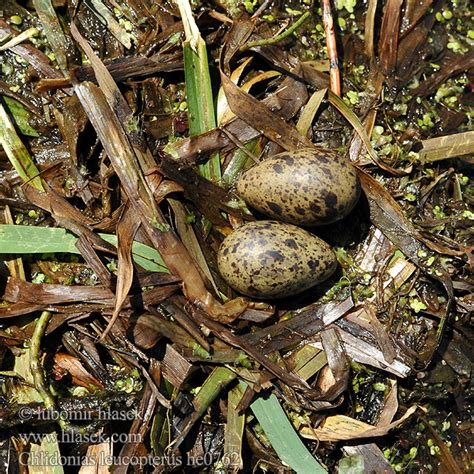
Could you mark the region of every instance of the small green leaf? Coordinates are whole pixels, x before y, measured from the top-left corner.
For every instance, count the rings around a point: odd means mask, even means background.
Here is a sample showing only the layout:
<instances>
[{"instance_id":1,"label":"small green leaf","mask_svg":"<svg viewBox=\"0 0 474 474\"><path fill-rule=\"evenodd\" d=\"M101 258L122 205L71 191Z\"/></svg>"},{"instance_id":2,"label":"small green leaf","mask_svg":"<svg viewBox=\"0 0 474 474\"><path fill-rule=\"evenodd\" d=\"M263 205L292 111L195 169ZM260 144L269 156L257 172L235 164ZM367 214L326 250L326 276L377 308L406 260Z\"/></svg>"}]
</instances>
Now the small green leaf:
<instances>
[{"instance_id":1,"label":"small green leaf","mask_svg":"<svg viewBox=\"0 0 474 474\"><path fill-rule=\"evenodd\" d=\"M377 382L373 384L374 391L375 390L381 392L386 392L384 391L388 388L387 387L384 383L378 382Z\"/></svg>"},{"instance_id":2,"label":"small green leaf","mask_svg":"<svg viewBox=\"0 0 474 474\"><path fill-rule=\"evenodd\" d=\"M338 469L338 474L365 474L365 465L363 456L358 455L351 456L345 457L339 462Z\"/></svg>"},{"instance_id":3,"label":"small green leaf","mask_svg":"<svg viewBox=\"0 0 474 474\"><path fill-rule=\"evenodd\" d=\"M424 303L417 299L413 299L410 303L410 307L418 314L419 312L427 309L427 307Z\"/></svg>"}]
</instances>

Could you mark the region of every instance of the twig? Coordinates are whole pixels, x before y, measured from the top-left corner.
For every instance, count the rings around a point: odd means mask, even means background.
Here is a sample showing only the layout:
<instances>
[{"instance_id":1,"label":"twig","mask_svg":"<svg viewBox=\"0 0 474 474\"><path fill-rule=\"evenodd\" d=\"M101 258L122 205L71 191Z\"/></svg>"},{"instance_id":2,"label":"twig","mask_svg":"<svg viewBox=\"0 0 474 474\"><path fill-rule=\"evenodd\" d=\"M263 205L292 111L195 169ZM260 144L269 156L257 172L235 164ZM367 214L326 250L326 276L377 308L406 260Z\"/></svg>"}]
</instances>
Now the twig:
<instances>
[{"instance_id":1,"label":"twig","mask_svg":"<svg viewBox=\"0 0 474 474\"><path fill-rule=\"evenodd\" d=\"M281 41L289 36L299 28L310 16L310 12L306 12L300 16L296 22L285 31L273 37L265 39L249 42L244 45L240 48L240 51L244 51L254 47L272 45L277 43Z\"/></svg>"},{"instance_id":2,"label":"twig","mask_svg":"<svg viewBox=\"0 0 474 474\"><path fill-rule=\"evenodd\" d=\"M340 75L335 34L334 29L334 24L331 11L330 0L322 0L323 19L323 23L325 31L328 55L330 62L330 89L338 96L342 95L341 94Z\"/></svg>"}]
</instances>

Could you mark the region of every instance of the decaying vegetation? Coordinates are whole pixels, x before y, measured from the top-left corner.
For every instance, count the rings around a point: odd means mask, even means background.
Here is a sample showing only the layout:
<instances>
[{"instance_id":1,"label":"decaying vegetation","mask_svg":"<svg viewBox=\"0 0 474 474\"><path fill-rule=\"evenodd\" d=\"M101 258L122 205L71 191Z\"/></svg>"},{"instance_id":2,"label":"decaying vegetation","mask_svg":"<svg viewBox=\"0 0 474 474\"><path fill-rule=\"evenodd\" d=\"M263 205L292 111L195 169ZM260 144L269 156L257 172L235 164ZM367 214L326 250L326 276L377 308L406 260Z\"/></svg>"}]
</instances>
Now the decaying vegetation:
<instances>
[{"instance_id":1,"label":"decaying vegetation","mask_svg":"<svg viewBox=\"0 0 474 474\"><path fill-rule=\"evenodd\" d=\"M110 472L184 472L448 472L468 472L471 468L467 450L471 366L470 317L473 306L473 219L472 154L474 150L472 75L474 65L472 12L467 1L338 0L334 2L231 0L204 2L135 0L131 1L3 0L0 6L0 252L1 463L8 472ZM262 218L236 196L235 181L241 172L269 155L314 146L342 154L356 166L363 192L355 209L345 219L312 231L334 247L339 267L328 281L295 297L265 302L237 295L217 272L216 253L223 238L244 222Z\"/></svg>"}]
</instances>

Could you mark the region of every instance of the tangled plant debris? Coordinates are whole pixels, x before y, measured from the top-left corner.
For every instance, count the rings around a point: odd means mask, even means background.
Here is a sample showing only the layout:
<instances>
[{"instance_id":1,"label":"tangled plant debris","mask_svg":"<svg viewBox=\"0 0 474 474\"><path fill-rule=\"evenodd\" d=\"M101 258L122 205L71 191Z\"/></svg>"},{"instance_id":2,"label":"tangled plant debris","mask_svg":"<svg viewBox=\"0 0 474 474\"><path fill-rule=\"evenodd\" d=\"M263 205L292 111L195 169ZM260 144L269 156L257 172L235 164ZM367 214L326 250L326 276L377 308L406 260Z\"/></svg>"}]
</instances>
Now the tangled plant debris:
<instances>
[{"instance_id":1,"label":"tangled plant debris","mask_svg":"<svg viewBox=\"0 0 474 474\"><path fill-rule=\"evenodd\" d=\"M468 1L325 1L129 1L4 0L0 6L0 388L0 458L6 472L206 472L469 472L469 410L472 351L469 345L474 290L473 271L474 188L472 184L474 27ZM320 158L304 176L294 162L306 153ZM247 228L267 232L236 240ZM334 163L350 174L348 190ZM271 220L267 217L304 226L306 230ZM317 181L319 189L302 189ZM280 283L286 292L273 292Z\"/></svg>"}]
</instances>

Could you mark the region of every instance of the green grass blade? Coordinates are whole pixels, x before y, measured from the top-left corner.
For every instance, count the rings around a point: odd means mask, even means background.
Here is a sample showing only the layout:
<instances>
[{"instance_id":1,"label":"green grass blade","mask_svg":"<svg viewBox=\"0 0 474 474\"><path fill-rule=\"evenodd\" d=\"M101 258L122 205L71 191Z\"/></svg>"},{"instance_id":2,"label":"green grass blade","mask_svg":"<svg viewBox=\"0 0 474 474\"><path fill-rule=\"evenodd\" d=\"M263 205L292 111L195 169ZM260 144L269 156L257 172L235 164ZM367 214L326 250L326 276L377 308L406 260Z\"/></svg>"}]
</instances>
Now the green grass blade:
<instances>
[{"instance_id":1,"label":"green grass blade","mask_svg":"<svg viewBox=\"0 0 474 474\"><path fill-rule=\"evenodd\" d=\"M364 126L363 125L353 111L346 105L344 101L330 90L328 90L328 99L331 104L336 108L351 125L357 133L363 142L366 148L369 155L375 163L379 162L377 155L371 143Z\"/></svg>"},{"instance_id":2,"label":"green grass blade","mask_svg":"<svg viewBox=\"0 0 474 474\"><path fill-rule=\"evenodd\" d=\"M67 233L63 228L53 228L4 224L0 226L0 254L27 254L50 253L79 253L75 245L77 239L74 235Z\"/></svg>"},{"instance_id":3,"label":"green grass blade","mask_svg":"<svg viewBox=\"0 0 474 474\"><path fill-rule=\"evenodd\" d=\"M277 398L272 394L269 398L265 399L261 397L251 404L251 408L261 426L280 459L299 474L321 474L327 472L317 460L312 455L305 446L288 419Z\"/></svg>"},{"instance_id":4,"label":"green grass blade","mask_svg":"<svg viewBox=\"0 0 474 474\"><path fill-rule=\"evenodd\" d=\"M53 6L51 0L33 0L33 5L43 28L43 31L56 57L57 63L63 71L67 71L67 56L73 52L72 42L70 40L65 34L62 28Z\"/></svg>"},{"instance_id":5,"label":"green grass blade","mask_svg":"<svg viewBox=\"0 0 474 474\"><path fill-rule=\"evenodd\" d=\"M216 127L216 119L206 45L200 34L192 14L191 7L188 0L177 0L183 23L186 36L183 46L186 97L188 108L189 131L190 135L198 135ZM206 163L199 165L201 175L217 184L220 183L221 174L220 159L218 154L214 154Z\"/></svg>"},{"instance_id":6,"label":"green grass blade","mask_svg":"<svg viewBox=\"0 0 474 474\"><path fill-rule=\"evenodd\" d=\"M156 272L164 272L169 273L169 271L159 252L153 248L139 242L133 242L132 247L132 254L134 261L146 270ZM117 239L116 235L99 233L99 236L116 247L117 247Z\"/></svg>"},{"instance_id":7,"label":"green grass blade","mask_svg":"<svg viewBox=\"0 0 474 474\"><path fill-rule=\"evenodd\" d=\"M226 386L236 378L236 373L225 367L216 367L211 373L204 383L193 401L193 405L196 411L196 417L198 418L203 415L212 402L221 392Z\"/></svg>"},{"instance_id":8,"label":"green grass blade","mask_svg":"<svg viewBox=\"0 0 474 474\"><path fill-rule=\"evenodd\" d=\"M76 237L65 230L61 228L54 228L26 226L16 225L4 224L0 226L0 254L31 254L54 253L69 253L80 254L75 245L77 241ZM135 241L132 246L132 252L135 262L146 270L156 272L169 272L159 253L154 249L144 244ZM110 234L99 234L101 238L117 247L117 236Z\"/></svg>"},{"instance_id":9,"label":"green grass blade","mask_svg":"<svg viewBox=\"0 0 474 474\"><path fill-rule=\"evenodd\" d=\"M8 114L3 106L0 102L0 143L12 165L15 169L23 181L27 182L39 190L44 191L39 172L28 151L17 134Z\"/></svg>"},{"instance_id":10,"label":"green grass blade","mask_svg":"<svg viewBox=\"0 0 474 474\"><path fill-rule=\"evenodd\" d=\"M216 126L216 121L214 113L214 106L209 71L207 63L208 59L206 46L204 40L199 36L195 51L187 40L183 46L185 73L186 92L189 118L189 131L190 135L197 135L203 133Z\"/></svg>"},{"instance_id":11,"label":"green grass blade","mask_svg":"<svg viewBox=\"0 0 474 474\"><path fill-rule=\"evenodd\" d=\"M15 100L8 97L3 97L3 99L19 130L22 134L34 137L38 137L39 135L37 131L29 124L29 120L31 116L30 112L19 102Z\"/></svg>"},{"instance_id":12,"label":"green grass blade","mask_svg":"<svg viewBox=\"0 0 474 474\"><path fill-rule=\"evenodd\" d=\"M226 468L235 470L243 469L243 460L242 449L245 426L245 415L237 413L237 407L243 396L245 391L245 387L244 384L239 384L228 392L227 421L225 428L224 457Z\"/></svg>"},{"instance_id":13,"label":"green grass blade","mask_svg":"<svg viewBox=\"0 0 474 474\"><path fill-rule=\"evenodd\" d=\"M180 430L180 435L173 441L176 447L180 445L198 420L205 413L207 409L216 398L220 394L224 388L236 378L236 374L226 367L216 367L206 379L192 403L195 411L188 417L184 425Z\"/></svg>"},{"instance_id":14,"label":"green grass blade","mask_svg":"<svg viewBox=\"0 0 474 474\"><path fill-rule=\"evenodd\" d=\"M183 47L187 104L188 104L189 130L190 135L198 135L216 127L216 123L211 85L209 72L206 45L200 36L197 46L197 50L195 52L189 43L185 43ZM205 163L199 165L199 171L202 176L216 183L220 183L221 171L219 154L216 153Z\"/></svg>"}]
</instances>

